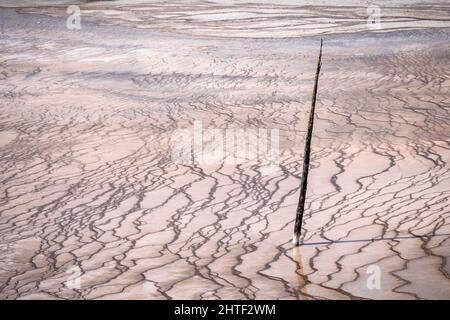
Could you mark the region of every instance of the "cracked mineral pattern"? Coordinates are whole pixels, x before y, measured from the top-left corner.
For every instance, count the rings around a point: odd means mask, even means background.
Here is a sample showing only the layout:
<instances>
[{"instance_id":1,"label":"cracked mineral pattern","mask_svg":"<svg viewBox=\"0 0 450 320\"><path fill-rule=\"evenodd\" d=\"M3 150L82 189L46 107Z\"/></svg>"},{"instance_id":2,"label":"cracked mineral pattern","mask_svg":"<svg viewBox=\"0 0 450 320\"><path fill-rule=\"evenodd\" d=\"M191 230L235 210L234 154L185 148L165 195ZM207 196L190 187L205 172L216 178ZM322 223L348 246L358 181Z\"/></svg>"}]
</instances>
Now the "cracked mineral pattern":
<instances>
[{"instance_id":1,"label":"cracked mineral pattern","mask_svg":"<svg viewBox=\"0 0 450 320\"><path fill-rule=\"evenodd\" d=\"M304 218L304 243L327 243L322 246L309 249L303 258L311 262L308 279L316 285L321 284L329 291L336 291L335 298L366 296L360 293L368 266L375 265L381 269L381 290L369 290L368 298L450 298L449 264L450 248L450 166L450 78L449 34L445 32L431 33L427 32L401 33L387 37L367 37L355 40L345 48L340 45L346 38L330 39L325 48L316 109L316 119L312 141L312 156L307 198L309 209ZM314 272L315 268L326 271L322 274ZM381 238L385 241L369 241Z\"/></svg>"},{"instance_id":2,"label":"cracked mineral pattern","mask_svg":"<svg viewBox=\"0 0 450 320\"><path fill-rule=\"evenodd\" d=\"M404 1L393 1L381 30L368 30L365 21L367 2L348 0L339 8L324 1L299 6L287 1L258 3L233 1L191 2L156 2L134 1L100 2L54 1L51 7L37 7L24 0L24 8L13 8L16 2L3 0L0 9L0 299L33 299L60 298L215 299L450 298L450 190L449 5L440 0L428 5L413 0L406 12ZM205 129L215 129L226 141L226 130L279 129L279 164L277 169L250 158L234 163L218 159L207 163L173 161L173 151L178 145L176 129L193 130L196 121ZM301 246L294 249L290 243L299 192L304 144L320 40L321 33L324 44L311 151L311 160ZM83 12L81 31L66 28L67 3L80 3ZM204 154L210 139L204 134Z\"/></svg>"}]
</instances>

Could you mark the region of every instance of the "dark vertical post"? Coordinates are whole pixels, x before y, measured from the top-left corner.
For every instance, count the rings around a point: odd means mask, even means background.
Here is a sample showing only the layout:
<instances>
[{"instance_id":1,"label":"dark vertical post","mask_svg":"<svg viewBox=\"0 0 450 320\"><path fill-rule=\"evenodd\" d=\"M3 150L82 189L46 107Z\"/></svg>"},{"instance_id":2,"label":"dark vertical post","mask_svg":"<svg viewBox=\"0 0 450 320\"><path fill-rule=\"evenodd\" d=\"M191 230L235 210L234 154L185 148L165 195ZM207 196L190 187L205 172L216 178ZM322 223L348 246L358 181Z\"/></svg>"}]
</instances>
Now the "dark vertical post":
<instances>
[{"instance_id":1,"label":"dark vertical post","mask_svg":"<svg viewBox=\"0 0 450 320\"><path fill-rule=\"evenodd\" d=\"M315 114L315 108L317 93L319 76L321 67L322 50L323 42L321 38L320 48L316 72L314 85L312 97L312 101L308 124L308 127L305 144L304 153L303 169L301 181L299 201L298 206L296 212L296 217L294 229L294 233L292 241L294 245L300 245L300 240L301 230L303 217L305 204L307 187L307 182L309 170L312 134Z\"/></svg>"}]
</instances>

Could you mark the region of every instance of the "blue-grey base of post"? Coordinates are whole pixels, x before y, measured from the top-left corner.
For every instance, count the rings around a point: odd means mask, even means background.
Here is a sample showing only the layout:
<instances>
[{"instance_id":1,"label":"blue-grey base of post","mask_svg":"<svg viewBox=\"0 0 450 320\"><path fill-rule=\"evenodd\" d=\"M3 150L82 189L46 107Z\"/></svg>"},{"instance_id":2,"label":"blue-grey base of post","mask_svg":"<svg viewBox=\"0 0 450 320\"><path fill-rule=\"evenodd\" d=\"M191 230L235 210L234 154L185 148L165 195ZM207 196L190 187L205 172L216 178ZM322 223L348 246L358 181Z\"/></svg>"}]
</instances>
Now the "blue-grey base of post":
<instances>
[{"instance_id":1,"label":"blue-grey base of post","mask_svg":"<svg viewBox=\"0 0 450 320\"><path fill-rule=\"evenodd\" d=\"M293 235L292 242L293 245L298 246L300 243L300 233L295 232Z\"/></svg>"}]
</instances>

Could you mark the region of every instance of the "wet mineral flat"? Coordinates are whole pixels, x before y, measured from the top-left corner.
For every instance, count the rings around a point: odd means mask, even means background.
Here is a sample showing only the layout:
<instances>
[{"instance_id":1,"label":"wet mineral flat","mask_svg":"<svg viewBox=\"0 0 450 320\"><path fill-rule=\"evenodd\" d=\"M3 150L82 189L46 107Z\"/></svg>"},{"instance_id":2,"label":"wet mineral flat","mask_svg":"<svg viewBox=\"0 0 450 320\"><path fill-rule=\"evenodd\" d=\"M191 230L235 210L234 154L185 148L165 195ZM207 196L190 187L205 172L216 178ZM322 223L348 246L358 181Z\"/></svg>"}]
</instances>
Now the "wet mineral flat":
<instances>
[{"instance_id":1,"label":"wet mineral flat","mask_svg":"<svg viewBox=\"0 0 450 320\"><path fill-rule=\"evenodd\" d=\"M450 45L448 32L421 31L371 35L356 39L345 36L328 37L324 49L311 153L311 170L308 178L307 209L304 220L303 242L309 246L300 248L304 267L302 276L312 283L303 287L307 295L328 297L330 291L337 291L336 298L355 297L400 299L415 298L450 298L449 274L450 238L450 93ZM381 277L380 290L372 290L365 285L373 270L379 271Z\"/></svg>"},{"instance_id":2,"label":"wet mineral flat","mask_svg":"<svg viewBox=\"0 0 450 320\"><path fill-rule=\"evenodd\" d=\"M337 6L328 1L280 2L219 1L193 2L116 1L112 2L54 1L24 1L20 9L14 1L4 0L0 2L0 172L0 298L8 299L82 298L197 299L450 298L450 257L449 196L450 192L449 49L450 6L444 1L407 1L393 1L387 9L381 1L370 2L381 7L381 29L366 26L368 4L364 1L348 0ZM290 243L300 187L304 144L321 36L324 43L312 144L302 245L294 248ZM67 4L81 5L81 30L67 28ZM218 141L232 148L218 154L211 146ZM275 166L258 156L271 154Z\"/></svg>"},{"instance_id":3,"label":"wet mineral flat","mask_svg":"<svg viewBox=\"0 0 450 320\"><path fill-rule=\"evenodd\" d=\"M289 244L303 154L303 142L318 50L318 40L299 41L290 39L222 39L189 37L119 26L109 27L86 22L80 31L65 29L65 19L16 13L10 10L1 10L6 29L2 41L2 67L1 128L4 142L1 150L2 172L1 236L2 250L1 295L5 298L215 298L275 298L289 296L283 277L272 273L269 262L281 263L288 272L295 273L295 266L286 255L284 245ZM267 135L257 134L256 138L272 140L270 133L278 129L279 165L274 169L259 161L228 161L222 160L196 163L194 154L180 163L171 157L176 146L176 129L184 129L191 132L200 127L205 151L207 147L206 129L215 129L226 139L228 130L267 130ZM66 285L69 277L79 272L81 289Z\"/></svg>"}]
</instances>

